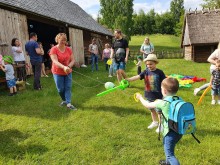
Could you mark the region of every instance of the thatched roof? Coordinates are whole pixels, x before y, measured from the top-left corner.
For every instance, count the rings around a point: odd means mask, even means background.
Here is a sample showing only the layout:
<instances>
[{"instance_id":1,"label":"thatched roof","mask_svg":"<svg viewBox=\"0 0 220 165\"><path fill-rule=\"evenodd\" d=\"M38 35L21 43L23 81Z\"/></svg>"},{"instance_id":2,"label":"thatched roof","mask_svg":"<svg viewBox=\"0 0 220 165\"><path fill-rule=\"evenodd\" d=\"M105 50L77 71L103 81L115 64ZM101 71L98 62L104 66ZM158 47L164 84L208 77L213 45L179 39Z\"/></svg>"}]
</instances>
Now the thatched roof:
<instances>
[{"instance_id":1,"label":"thatched roof","mask_svg":"<svg viewBox=\"0 0 220 165\"><path fill-rule=\"evenodd\" d=\"M100 33L107 35L111 35L112 37L112 33L108 30L99 24L89 15L81 8L76 4L69 0L0 0L0 7L3 6L14 9L23 11L40 16L46 17L46 18L58 21L69 24L71 26L77 27Z\"/></svg>"},{"instance_id":2,"label":"thatched roof","mask_svg":"<svg viewBox=\"0 0 220 165\"><path fill-rule=\"evenodd\" d=\"M220 40L220 10L211 10L205 9L207 10L197 11L192 11L185 14L184 26L183 27L182 41L181 46L187 45L204 44L209 44L218 43Z\"/></svg>"}]
</instances>

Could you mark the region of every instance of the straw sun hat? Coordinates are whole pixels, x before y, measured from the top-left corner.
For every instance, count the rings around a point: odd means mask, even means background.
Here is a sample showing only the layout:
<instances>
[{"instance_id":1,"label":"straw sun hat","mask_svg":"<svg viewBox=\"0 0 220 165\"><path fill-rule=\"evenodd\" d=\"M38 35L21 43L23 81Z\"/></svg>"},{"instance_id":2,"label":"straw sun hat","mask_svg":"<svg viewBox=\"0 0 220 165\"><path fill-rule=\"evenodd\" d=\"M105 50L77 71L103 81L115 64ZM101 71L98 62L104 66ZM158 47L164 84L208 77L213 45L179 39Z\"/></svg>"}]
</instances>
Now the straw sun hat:
<instances>
[{"instance_id":1,"label":"straw sun hat","mask_svg":"<svg viewBox=\"0 0 220 165\"><path fill-rule=\"evenodd\" d=\"M147 56L148 57L143 60L144 62L149 61L153 61L157 63L159 63L159 62L156 55L154 54L150 54Z\"/></svg>"}]
</instances>

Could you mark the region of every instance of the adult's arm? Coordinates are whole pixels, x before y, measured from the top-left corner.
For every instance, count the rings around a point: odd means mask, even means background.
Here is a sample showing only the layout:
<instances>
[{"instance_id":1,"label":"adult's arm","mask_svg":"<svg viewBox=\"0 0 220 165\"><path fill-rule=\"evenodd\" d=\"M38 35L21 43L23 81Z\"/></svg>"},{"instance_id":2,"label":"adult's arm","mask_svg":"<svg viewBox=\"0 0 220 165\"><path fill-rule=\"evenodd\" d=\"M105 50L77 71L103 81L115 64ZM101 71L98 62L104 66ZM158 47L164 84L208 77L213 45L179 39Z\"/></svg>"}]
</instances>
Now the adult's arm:
<instances>
[{"instance_id":1,"label":"adult's arm","mask_svg":"<svg viewBox=\"0 0 220 165\"><path fill-rule=\"evenodd\" d=\"M126 48L126 55L125 62L127 62L128 61L129 49L130 48Z\"/></svg>"},{"instance_id":2,"label":"adult's arm","mask_svg":"<svg viewBox=\"0 0 220 165\"><path fill-rule=\"evenodd\" d=\"M216 63L215 59L216 61L216 56L217 50L216 50L208 57L207 61L212 64L215 65Z\"/></svg>"},{"instance_id":3,"label":"adult's arm","mask_svg":"<svg viewBox=\"0 0 220 165\"><path fill-rule=\"evenodd\" d=\"M75 62L75 59L73 53L71 55L71 59L69 64L68 65L69 68L72 68Z\"/></svg>"},{"instance_id":4,"label":"adult's arm","mask_svg":"<svg viewBox=\"0 0 220 165\"><path fill-rule=\"evenodd\" d=\"M40 55L44 55L44 50L41 48L35 48L37 54Z\"/></svg>"},{"instance_id":5,"label":"adult's arm","mask_svg":"<svg viewBox=\"0 0 220 165\"><path fill-rule=\"evenodd\" d=\"M111 52L110 57L112 59L114 54L114 50L115 49L111 48Z\"/></svg>"}]
</instances>

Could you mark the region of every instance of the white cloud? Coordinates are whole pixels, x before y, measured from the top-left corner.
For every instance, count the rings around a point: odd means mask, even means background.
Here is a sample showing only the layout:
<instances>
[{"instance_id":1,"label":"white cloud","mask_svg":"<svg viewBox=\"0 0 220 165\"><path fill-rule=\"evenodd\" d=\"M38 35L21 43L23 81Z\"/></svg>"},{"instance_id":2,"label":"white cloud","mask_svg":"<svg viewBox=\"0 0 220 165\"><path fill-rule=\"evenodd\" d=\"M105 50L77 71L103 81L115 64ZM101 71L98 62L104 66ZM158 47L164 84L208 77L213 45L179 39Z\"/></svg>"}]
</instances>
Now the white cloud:
<instances>
[{"instance_id":1,"label":"white cloud","mask_svg":"<svg viewBox=\"0 0 220 165\"><path fill-rule=\"evenodd\" d=\"M148 12L152 9L154 9L156 13L163 13L167 11L168 9L169 11L169 7L170 3L171 2L167 1L163 4L157 0L154 1L149 3L135 3L134 1L134 10L137 14L141 9L146 13Z\"/></svg>"},{"instance_id":2,"label":"white cloud","mask_svg":"<svg viewBox=\"0 0 220 165\"><path fill-rule=\"evenodd\" d=\"M73 2L77 4L83 9L84 9L84 10L92 7L96 5L100 5L100 4L99 0L70 0Z\"/></svg>"},{"instance_id":3,"label":"white cloud","mask_svg":"<svg viewBox=\"0 0 220 165\"><path fill-rule=\"evenodd\" d=\"M184 6L187 11L190 7L192 9L190 10L195 10L197 8L199 10L201 10L202 9L201 4L205 3L204 2L203 0L184 0Z\"/></svg>"}]
</instances>

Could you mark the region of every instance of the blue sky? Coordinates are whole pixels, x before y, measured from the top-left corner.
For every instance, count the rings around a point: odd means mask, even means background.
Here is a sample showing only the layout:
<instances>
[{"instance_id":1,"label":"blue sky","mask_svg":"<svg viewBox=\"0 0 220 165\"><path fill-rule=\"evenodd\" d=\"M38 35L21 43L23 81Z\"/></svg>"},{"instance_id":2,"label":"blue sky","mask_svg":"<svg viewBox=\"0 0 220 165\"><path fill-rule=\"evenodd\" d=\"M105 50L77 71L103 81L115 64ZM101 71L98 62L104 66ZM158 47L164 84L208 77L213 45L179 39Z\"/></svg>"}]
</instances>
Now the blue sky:
<instances>
[{"instance_id":1,"label":"blue sky","mask_svg":"<svg viewBox=\"0 0 220 165\"><path fill-rule=\"evenodd\" d=\"M158 13L162 13L167 11L168 10L169 10L171 0L134 0L134 11L138 12L141 8L142 9L147 12L151 9L154 9ZM98 12L100 8L100 5L99 0L70 0L77 4L84 10L89 14L95 19L97 18ZM200 9L202 9L201 8L200 4L204 3L203 0L184 0L184 6L187 11L190 7L193 10L195 10L195 8Z\"/></svg>"}]
</instances>

